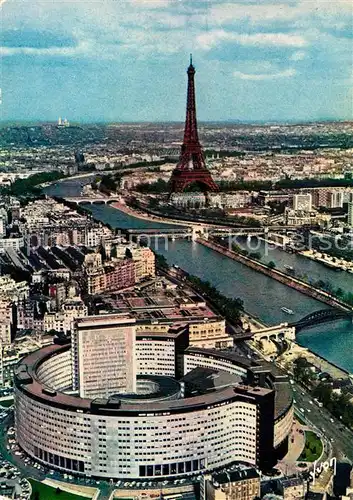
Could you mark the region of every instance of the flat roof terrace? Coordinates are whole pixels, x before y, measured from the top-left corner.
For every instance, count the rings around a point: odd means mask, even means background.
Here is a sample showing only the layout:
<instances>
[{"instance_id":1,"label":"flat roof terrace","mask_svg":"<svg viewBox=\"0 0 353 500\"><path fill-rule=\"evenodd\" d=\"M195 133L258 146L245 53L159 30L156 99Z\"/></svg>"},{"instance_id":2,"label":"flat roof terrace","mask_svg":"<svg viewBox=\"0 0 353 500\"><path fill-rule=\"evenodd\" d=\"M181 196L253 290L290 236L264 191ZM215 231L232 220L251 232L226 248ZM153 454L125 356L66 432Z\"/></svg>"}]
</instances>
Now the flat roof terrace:
<instances>
[{"instance_id":1,"label":"flat roof terrace","mask_svg":"<svg viewBox=\"0 0 353 500\"><path fill-rule=\"evenodd\" d=\"M105 307L113 311L130 313L136 320L153 319L161 319L163 318L173 320L192 319L190 318L222 320L223 318L215 314L211 308L200 298L192 294L187 294L182 290L156 290L153 287L151 290L135 291L108 294L98 297L100 307Z\"/></svg>"}]
</instances>

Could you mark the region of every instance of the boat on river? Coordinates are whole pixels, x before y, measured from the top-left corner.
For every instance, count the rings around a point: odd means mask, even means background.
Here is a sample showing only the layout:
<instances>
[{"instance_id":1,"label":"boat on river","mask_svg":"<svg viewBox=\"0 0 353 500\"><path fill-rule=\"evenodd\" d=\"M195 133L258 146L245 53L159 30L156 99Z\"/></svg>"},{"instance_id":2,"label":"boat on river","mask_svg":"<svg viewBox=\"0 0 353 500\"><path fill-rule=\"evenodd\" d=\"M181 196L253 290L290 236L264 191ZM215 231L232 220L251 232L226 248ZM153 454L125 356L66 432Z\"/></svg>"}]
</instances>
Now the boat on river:
<instances>
[{"instance_id":1,"label":"boat on river","mask_svg":"<svg viewBox=\"0 0 353 500\"><path fill-rule=\"evenodd\" d=\"M294 311L286 307L281 307L281 311L282 311L288 314L293 315L294 313Z\"/></svg>"}]
</instances>

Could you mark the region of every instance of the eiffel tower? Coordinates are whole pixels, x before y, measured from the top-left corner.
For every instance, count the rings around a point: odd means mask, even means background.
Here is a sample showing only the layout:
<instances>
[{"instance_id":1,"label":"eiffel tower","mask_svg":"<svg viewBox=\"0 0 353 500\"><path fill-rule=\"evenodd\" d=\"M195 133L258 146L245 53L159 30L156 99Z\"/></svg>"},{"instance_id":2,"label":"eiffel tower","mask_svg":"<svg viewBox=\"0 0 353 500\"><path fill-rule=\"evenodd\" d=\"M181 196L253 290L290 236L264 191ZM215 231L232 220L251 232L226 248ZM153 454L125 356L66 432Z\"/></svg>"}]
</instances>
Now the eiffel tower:
<instances>
[{"instance_id":1,"label":"eiffel tower","mask_svg":"<svg viewBox=\"0 0 353 500\"><path fill-rule=\"evenodd\" d=\"M192 56L190 56L190 64L187 70L188 80L186 117L183 142L178 163L171 176L170 183L170 192L173 193L183 192L186 188L192 184L197 184L204 192L213 191L218 191L218 187L207 168L206 169L205 159L198 136L196 112L195 93L195 85L194 81L195 69L192 63Z\"/></svg>"}]
</instances>

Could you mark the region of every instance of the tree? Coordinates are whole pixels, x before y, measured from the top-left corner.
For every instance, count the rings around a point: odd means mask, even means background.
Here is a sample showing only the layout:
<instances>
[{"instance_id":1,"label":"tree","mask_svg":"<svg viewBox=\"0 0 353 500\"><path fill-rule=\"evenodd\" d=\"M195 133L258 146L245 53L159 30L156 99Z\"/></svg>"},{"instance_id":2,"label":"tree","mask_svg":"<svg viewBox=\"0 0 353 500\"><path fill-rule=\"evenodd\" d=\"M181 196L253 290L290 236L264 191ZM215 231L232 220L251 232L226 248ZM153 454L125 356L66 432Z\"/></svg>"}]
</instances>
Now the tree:
<instances>
[{"instance_id":1,"label":"tree","mask_svg":"<svg viewBox=\"0 0 353 500\"><path fill-rule=\"evenodd\" d=\"M148 206L150 209L154 209L158 207L159 205L159 200L155 198L149 198L148 202Z\"/></svg>"},{"instance_id":2,"label":"tree","mask_svg":"<svg viewBox=\"0 0 353 500\"><path fill-rule=\"evenodd\" d=\"M157 267L161 268L162 269L168 269L168 267L169 267L166 259L163 255L155 253L156 263Z\"/></svg>"},{"instance_id":3,"label":"tree","mask_svg":"<svg viewBox=\"0 0 353 500\"><path fill-rule=\"evenodd\" d=\"M168 192L169 188L168 182L163 180L164 179L159 178L156 182L152 183L142 183L136 186L136 190L143 193L155 193L159 194L163 193Z\"/></svg>"},{"instance_id":4,"label":"tree","mask_svg":"<svg viewBox=\"0 0 353 500\"><path fill-rule=\"evenodd\" d=\"M276 267L276 265L274 261L270 261L268 264L268 267L271 269L275 269Z\"/></svg>"},{"instance_id":5,"label":"tree","mask_svg":"<svg viewBox=\"0 0 353 500\"><path fill-rule=\"evenodd\" d=\"M314 389L313 393L314 397L315 397L321 402L322 402L325 407L327 407L330 405L332 397L332 388L329 384L321 383Z\"/></svg>"},{"instance_id":6,"label":"tree","mask_svg":"<svg viewBox=\"0 0 353 500\"><path fill-rule=\"evenodd\" d=\"M309 366L307 360L303 357L298 357L293 363L293 374L295 379L304 385L307 386L311 385L312 381L313 381L314 375Z\"/></svg>"},{"instance_id":7,"label":"tree","mask_svg":"<svg viewBox=\"0 0 353 500\"><path fill-rule=\"evenodd\" d=\"M117 246L115 245L113 245L111 249L110 257L113 258L117 258Z\"/></svg>"},{"instance_id":8,"label":"tree","mask_svg":"<svg viewBox=\"0 0 353 500\"><path fill-rule=\"evenodd\" d=\"M133 257L132 253L130 249L130 248L127 247L125 251L125 258L128 259L132 259Z\"/></svg>"},{"instance_id":9,"label":"tree","mask_svg":"<svg viewBox=\"0 0 353 500\"><path fill-rule=\"evenodd\" d=\"M112 191L116 191L117 187L117 185L115 181L111 175L104 175L101 180L100 184L100 188L102 191L106 191L110 192Z\"/></svg>"}]
</instances>

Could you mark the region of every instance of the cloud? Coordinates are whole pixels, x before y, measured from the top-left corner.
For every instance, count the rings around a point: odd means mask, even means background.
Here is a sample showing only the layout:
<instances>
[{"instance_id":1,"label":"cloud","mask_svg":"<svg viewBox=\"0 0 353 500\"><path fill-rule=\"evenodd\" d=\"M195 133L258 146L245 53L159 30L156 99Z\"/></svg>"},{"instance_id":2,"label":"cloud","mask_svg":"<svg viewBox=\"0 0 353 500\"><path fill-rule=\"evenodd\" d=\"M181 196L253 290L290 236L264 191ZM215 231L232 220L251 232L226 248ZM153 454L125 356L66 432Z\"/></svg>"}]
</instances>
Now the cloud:
<instances>
[{"instance_id":1,"label":"cloud","mask_svg":"<svg viewBox=\"0 0 353 500\"><path fill-rule=\"evenodd\" d=\"M45 31L27 30L21 30L15 29L11 30L3 31L0 38L1 42L0 45L5 47L22 48L28 47L40 49L42 48L61 47L73 47L77 44L75 38L71 36L61 35Z\"/></svg>"},{"instance_id":2,"label":"cloud","mask_svg":"<svg viewBox=\"0 0 353 500\"><path fill-rule=\"evenodd\" d=\"M239 79L244 80L259 81L266 80L270 80L280 78L290 78L296 74L296 69L290 68L285 70L272 73L257 73L259 74L251 73L245 73L238 71L233 71L233 76Z\"/></svg>"},{"instance_id":3,"label":"cloud","mask_svg":"<svg viewBox=\"0 0 353 500\"><path fill-rule=\"evenodd\" d=\"M306 58L306 52L302 51L296 51L291 55L289 59L292 61L296 61L294 62L300 61Z\"/></svg>"},{"instance_id":4,"label":"cloud","mask_svg":"<svg viewBox=\"0 0 353 500\"><path fill-rule=\"evenodd\" d=\"M0 54L4 57L24 55L30 56L53 57L63 57L74 58L79 56L86 55L90 52L92 52L92 45L88 42L79 42L76 46L56 47L25 47L21 46L17 47L0 46Z\"/></svg>"},{"instance_id":5,"label":"cloud","mask_svg":"<svg viewBox=\"0 0 353 500\"><path fill-rule=\"evenodd\" d=\"M209 14L210 22L216 25L232 24L236 21L243 20L245 19L252 23L261 23L271 21L289 20L294 18L298 15L298 11L295 6L281 2L277 4L273 2L271 3L242 4L240 3L223 3L215 6L210 9Z\"/></svg>"},{"instance_id":6,"label":"cloud","mask_svg":"<svg viewBox=\"0 0 353 500\"><path fill-rule=\"evenodd\" d=\"M349 17L351 22L353 11L351 0L336 0L334 1L322 0L277 1L273 0L268 2L264 1L255 3L251 2L222 2L212 7L209 11L209 22L213 25L232 25L240 21L245 21L251 24L257 24L261 25L282 22L289 22L301 20L305 23L320 19L324 20L329 18L331 23L332 18L341 18Z\"/></svg>"},{"instance_id":7,"label":"cloud","mask_svg":"<svg viewBox=\"0 0 353 500\"><path fill-rule=\"evenodd\" d=\"M197 38L197 43L200 48L205 50L209 50L223 42L233 42L240 45L249 46L261 46L284 47L303 47L308 44L307 40L302 36L298 34L284 33L257 33L249 34L235 33L223 30L216 30L200 34Z\"/></svg>"},{"instance_id":8,"label":"cloud","mask_svg":"<svg viewBox=\"0 0 353 500\"><path fill-rule=\"evenodd\" d=\"M143 8L145 7L149 9L155 9L168 7L171 3L171 1L169 0L130 0L130 4L134 6L142 7Z\"/></svg>"},{"instance_id":9,"label":"cloud","mask_svg":"<svg viewBox=\"0 0 353 500\"><path fill-rule=\"evenodd\" d=\"M329 109L333 116L347 116L351 103L348 98L352 83L345 72L352 67L351 35L352 13L351 0L108 0L101 1L67 0L54 2L46 0L1 0L3 25L8 33L0 45L5 67L3 90L10 89L19 96L2 106L6 117L28 116L39 108L38 116L45 116L57 107L55 113L99 117L147 119L152 112L154 119L183 116L178 106L184 104L185 68L189 53L193 52L197 71L198 97L203 106L205 118L222 119L238 115L238 107L242 107L240 115L246 119L250 117L293 116L323 117ZM224 104L223 95L234 95L236 106L231 110L230 99ZM214 101L214 115L207 115L210 101ZM87 107L87 91L91 98ZM112 102L118 103L113 110Z\"/></svg>"}]
</instances>

